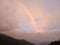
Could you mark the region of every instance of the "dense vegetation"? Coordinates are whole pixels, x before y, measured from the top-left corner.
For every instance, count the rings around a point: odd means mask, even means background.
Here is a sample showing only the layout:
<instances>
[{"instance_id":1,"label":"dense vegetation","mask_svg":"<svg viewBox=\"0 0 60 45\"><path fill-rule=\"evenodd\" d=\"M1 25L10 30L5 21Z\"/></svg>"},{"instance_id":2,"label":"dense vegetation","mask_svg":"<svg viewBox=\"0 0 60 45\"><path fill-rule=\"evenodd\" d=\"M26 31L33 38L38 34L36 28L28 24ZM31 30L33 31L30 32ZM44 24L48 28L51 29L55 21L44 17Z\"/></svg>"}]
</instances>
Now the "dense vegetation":
<instances>
[{"instance_id":1,"label":"dense vegetation","mask_svg":"<svg viewBox=\"0 0 60 45\"><path fill-rule=\"evenodd\" d=\"M15 39L11 37L1 34L0 35L0 45L35 45L25 40L21 40Z\"/></svg>"},{"instance_id":2,"label":"dense vegetation","mask_svg":"<svg viewBox=\"0 0 60 45\"><path fill-rule=\"evenodd\" d=\"M60 45L60 40L52 42L48 45Z\"/></svg>"}]
</instances>

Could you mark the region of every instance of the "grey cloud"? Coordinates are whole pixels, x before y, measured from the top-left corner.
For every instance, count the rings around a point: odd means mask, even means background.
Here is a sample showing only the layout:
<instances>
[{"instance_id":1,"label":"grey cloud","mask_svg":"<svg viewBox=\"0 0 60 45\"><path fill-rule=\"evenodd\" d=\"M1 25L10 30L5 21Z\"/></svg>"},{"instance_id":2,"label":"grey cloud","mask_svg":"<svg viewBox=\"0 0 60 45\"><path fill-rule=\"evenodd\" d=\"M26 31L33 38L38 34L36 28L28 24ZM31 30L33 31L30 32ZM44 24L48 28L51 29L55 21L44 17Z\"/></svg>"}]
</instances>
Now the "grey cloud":
<instances>
[{"instance_id":1,"label":"grey cloud","mask_svg":"<svg viewBox=\"0 0 60 45\"><path fill-rule=\"evenodd\" d=\"M20 32L14 32L16 31L12 32L13 31L9 32L3 33L6 34L18 39L24 39L34 43L38 43L45 42L49 41L49 42L57 40L59 40L60 36L60 31L55 32L51 32L41 33L32 33Z\"/></svg>"},{"instance_id":2,"label":"grey cloud","mask_svg":"<svg viewBox=\"0 0 60 45\"><path fill-rule=\"evenodd\" d=\"M17 28L18 28L18 18L16 16L15 10L12 2L9 1L11 0L0 0L0 32L8 31L13 30Z\"/></svg>"}]
</instances>

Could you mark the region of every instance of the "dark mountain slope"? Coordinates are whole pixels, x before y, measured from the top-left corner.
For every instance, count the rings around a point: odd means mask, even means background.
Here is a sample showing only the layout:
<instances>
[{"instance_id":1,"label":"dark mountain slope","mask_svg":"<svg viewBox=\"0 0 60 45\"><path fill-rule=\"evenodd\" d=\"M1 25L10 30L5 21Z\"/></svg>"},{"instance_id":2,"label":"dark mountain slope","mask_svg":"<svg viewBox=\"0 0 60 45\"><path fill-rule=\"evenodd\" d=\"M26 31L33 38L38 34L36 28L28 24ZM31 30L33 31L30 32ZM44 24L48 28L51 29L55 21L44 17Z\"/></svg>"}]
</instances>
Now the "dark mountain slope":
<instances>
[{"instance_id":1,"label":"dark mountain slope","mask_svg":"<svg viewBox=\"0 0 60 45\"><path fill-rule=\"evenodd\" d=\"M3 34L0 34L0 45L33 45L33 44L25 40L21 40L15 39L11 37L7 36Z\"/></svg>"}]
</instances>

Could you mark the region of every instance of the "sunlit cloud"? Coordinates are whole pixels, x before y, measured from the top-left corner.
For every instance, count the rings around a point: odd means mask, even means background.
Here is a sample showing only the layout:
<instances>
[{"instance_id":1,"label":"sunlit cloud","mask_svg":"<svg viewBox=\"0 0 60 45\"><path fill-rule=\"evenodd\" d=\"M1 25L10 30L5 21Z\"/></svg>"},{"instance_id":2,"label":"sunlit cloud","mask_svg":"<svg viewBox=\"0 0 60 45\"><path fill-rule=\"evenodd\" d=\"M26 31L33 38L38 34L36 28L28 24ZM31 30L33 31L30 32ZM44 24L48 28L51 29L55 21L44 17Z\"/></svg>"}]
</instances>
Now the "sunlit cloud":
<instances>
[{"instance_id":1,"label":"sunlit cloud","mask_svg":"<svg viewBox=\"0 0 60 45\"><path fill-rule=\"evenodd\" d=\"M37 42L44 41L48 41L55 40L55 39L60 37L60 35L58 37L58 32L60 34L59 31L60 33L60 0L42 0L44 1L40 0L0 0L0 33L2 33L6 34L11 35L16 38L23 38L27 40L33 41L34 43L34 41ZM19 37L20 34L21 37Z\"/></svg>"}]
</instances>

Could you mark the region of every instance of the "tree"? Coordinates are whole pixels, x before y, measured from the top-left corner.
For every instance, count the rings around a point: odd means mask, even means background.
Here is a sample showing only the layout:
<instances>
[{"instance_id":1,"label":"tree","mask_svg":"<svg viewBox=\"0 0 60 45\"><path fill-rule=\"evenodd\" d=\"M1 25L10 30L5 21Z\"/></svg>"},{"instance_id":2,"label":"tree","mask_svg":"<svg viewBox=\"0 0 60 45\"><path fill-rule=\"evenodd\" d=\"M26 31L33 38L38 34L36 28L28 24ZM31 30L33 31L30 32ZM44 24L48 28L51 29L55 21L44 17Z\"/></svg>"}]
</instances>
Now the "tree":
<instances>
[{"instance_id":1,"label":"tree","mask_svg":"<svg viewBox=\"0 0 60 45\"><path fill-rule=\"evenodd\" d=\"M48 45L60 45L60 40L52 42Z\"/></svg>"}]
</instances>

